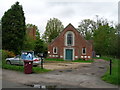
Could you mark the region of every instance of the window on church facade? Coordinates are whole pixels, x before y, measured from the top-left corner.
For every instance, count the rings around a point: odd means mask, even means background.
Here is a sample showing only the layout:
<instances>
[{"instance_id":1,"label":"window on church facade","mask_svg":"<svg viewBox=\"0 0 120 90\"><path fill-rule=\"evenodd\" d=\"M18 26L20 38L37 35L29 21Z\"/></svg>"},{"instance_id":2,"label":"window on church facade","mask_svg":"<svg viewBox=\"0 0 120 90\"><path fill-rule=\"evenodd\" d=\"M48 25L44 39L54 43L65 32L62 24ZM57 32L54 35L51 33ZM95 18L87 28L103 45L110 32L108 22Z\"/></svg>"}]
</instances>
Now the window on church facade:
<instances>
[{"instance_id":1,"label":"window on church facade","mask_svg":"<svg viewBox=\"0 0 120 90\"><path fill-rule=\"evenodd\" d=\"M72 33L68 33L67 36L67 44L68 46L72 46L73 44L73 34Z\"/></svg>"},{"instance_id":2,"label":"window on church facade","mask_svg":"<svg viewBox=\"0 0 120 90\"><path fill-rule=\"evenodd\" d=\"M86 48L84 48L86 47L82 48L82 54L85 55L86 55Z\"/></svg>"},{"instance_id":3,"label":"window on church facade","mask_svg":"<svg viewBox=\"0 0 120 90\"><path fill-rule=\"evenodd\" d=\"M57 50L58 51L57 47L53 47L53 54L57 54Z\"/></svg>"},{"instance_id":4,"label":"window on church facade","mask_svg":"<svg viewBox=\"0 0 120 90\"><path fill-rule=\"evenodd\" d=\"M74 32L70 31L67 31L65 35L65 46L74 46L75 44L75 37Z\"/></svg>"}]
</instances>

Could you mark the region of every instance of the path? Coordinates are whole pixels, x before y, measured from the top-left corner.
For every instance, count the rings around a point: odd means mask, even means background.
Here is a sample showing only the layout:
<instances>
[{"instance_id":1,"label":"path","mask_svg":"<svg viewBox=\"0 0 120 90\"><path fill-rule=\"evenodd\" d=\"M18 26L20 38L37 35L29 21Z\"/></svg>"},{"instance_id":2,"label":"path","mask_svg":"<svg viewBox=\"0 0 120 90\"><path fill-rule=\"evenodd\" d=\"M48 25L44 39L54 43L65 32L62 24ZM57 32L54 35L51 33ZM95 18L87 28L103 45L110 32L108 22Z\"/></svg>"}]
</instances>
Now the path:
<instances>
[{"instance_id":1,"label":"path","mask_svg":"<svg viewBox=\"0 0 120 90\"><path fill-rule=\"evenodd\" d=\"M11 81L16 82L22 84L31 85L35 84L48 85L67 86L73 87L88 88L117 88L117 86L107 83L103 81L102 81L100 77L105 73L109 64L107 61L101 60L95 60L95 62L91 64L84 64L79 66L75 68L56 70L50 72L39 74L25 74L21 72L19 72L8 70L3 70L3 78L5 78Z\"/></svg>"}]
</instances>

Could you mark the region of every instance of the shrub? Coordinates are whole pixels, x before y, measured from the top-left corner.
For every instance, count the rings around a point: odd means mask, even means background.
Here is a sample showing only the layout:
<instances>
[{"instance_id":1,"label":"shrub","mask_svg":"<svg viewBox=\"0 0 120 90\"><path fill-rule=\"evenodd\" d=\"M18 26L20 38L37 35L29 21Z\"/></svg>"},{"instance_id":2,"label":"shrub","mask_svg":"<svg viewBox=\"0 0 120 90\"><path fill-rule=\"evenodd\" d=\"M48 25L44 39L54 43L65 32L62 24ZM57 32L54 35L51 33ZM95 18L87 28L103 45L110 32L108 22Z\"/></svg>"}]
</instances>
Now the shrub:
<instances>
[{"instance_id":1,"label":"shrub","mask_svg":"<svg viewBox=\"0 0 120 90\"><path fill-rule=\"evenodd\" d=\"M2 63L4 63L6 58L14 57L16 55L11 51L5 50L1 50L2 54Z\"/></svg>"},{"instance_id":2,"label":"shrub","mask_svg":"<svg viewBox=\"0 0 120 90\"><path fill-rule=\"evenodd\" d=\"M2 59L13 57L16 55L11 51L6 50L2 50Z\"/></svg>"},{"instance_id":3,"label":"shrub","mask_svg":"<svg viewBox=\"0 0 120 90\"><path fill-rule=\"evenodd\" d=\"M119 68L120 62L120 60L116 59L112 59L112 74L110 76L110 69L108 68L107 72L102 76L102 80L103 80L109 83L113 84L120 85L120 77L119 79L120 75L120 71L119 73L120 66Z\"/></svg>"},{"instance_id":4,"label":"shrub","mask_svg":"<svg viewBox=\"0 0 120 90\"><path fill-rule=\"evenodd\" d=\"M15 56L14 52L5 50L5 51L7 54L7 58L10 58Z\"/></svg>"}]
</instances>

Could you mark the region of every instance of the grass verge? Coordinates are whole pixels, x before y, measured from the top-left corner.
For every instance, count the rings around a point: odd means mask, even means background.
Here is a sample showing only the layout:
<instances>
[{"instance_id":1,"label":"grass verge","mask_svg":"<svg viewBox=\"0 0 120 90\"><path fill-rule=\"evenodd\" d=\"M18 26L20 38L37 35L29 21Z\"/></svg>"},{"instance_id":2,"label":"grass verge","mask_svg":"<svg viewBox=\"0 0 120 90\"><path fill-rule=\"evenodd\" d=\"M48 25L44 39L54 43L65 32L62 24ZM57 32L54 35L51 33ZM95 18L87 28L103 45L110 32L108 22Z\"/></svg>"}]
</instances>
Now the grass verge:
<instances>
[{"instance_id":1,"label":"grass verge","mask_svg":"<svg viewBox=\"0 0 120 90\"><path fill-rule=\"evenodd\" d=\"M80 60L75 60L71 62L75 62L86 63L91 63L95 61L93 60L86 60L78 59Z\"/></svg>"},{"instance_id":2,"label":"grass verge","mask_svg":"<svg viewBox=\"0 0 120 90\"><path fill-rule=\"evenodd\" d=\"M53 61L60 62L77 62L86 63L90 63L95 61L91 60L84 60L80 59L72 61L68 60L59 59L53 58L48 58L44 60L49 62L50 61L55 62Z\"/></svg>"},{"instance_id":3,"label":"grass verge","mask_svg":"<svg viewBox=\"0 0 120 90\"><path fill-rule=\"evenodd\" d=\"M62 59L50 58L46 58L45 61L66 61Z\"/></svg>"},{"instance_id":4,"label":"grass verge","mask_svg":"<svg viewBox=\"0 0 120 90\"><path fill-rule=\"evenodd\" d=\"M99 58L96 59L103 59L109 61L111 58L112 62L112 73L110 76L110 70L109 66L108 69L106 73L101 77L102 79L103 80L109 83L117 85L120 85L120 71L119 73L120 67L120 60L118 59L116 59L108 57L103 57Z\"/></svg>"},{"instance_id":5,"label":"grass verge","mask_svg":"<svg viewBox=\"0 0 120 90\"><path fill-rule=\"evenodd\" d=\"M2 68L2 61L0 61L0 68Z\"/></svg>"},{"instance_id":6,"label":"grass verge","mask_svg":"<svg viewBox=\"0 0 120 90\"><path fill-rule=\"evenodd\" d=\"M102 59L108 61L111 59L114 59L111 57L104 56L100 57L94 57L94 59Z\"/></svg>"},{"instance_id":7,"label":"grass verge","mask_svg":"<svg viewBox=\"0 0 120 90\"><path fill-rule=\"evenodd\" d=\"M13 70L17 71L24 72L24 66L18 66L14 65L2 64L2 68L4 69ZM33 73L42 73L52 71L47 69L42 69L39 67L33 67L32 69Z\"/></svg>"}]
</instances>

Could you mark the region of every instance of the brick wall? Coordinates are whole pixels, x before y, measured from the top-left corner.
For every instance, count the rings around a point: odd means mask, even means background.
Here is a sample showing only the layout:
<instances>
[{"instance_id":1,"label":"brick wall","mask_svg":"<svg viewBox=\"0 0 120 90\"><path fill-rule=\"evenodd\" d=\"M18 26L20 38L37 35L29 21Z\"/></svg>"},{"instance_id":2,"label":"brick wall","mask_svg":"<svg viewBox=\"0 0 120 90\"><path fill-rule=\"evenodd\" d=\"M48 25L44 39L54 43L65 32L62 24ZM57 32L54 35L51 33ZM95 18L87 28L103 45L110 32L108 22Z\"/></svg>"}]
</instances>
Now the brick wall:
<instances>
[{"instance_id":1,"label":"brick wall","mask_svg":"<svg viewBox=\"0 0 120 90\"><path fill-rule=\"evenodd\" d=\"M87 61L88 57L90 60L92 57L92 44L90 43L82 37L78 31L70 24L60 33L60 35L56 38L55 39L55 40L49 44L48 49L49 53L48 54L48 58L60 58L64 59L65 55L64 54L64 48L73 48L74 50L74 60L81 58L86 59ZM72 31L74 34L75 38L75 42L73 43L76 45L72 46L66 46L65 43L65 35L67 31ZM57 54L53 54L53 47L57 47L58 49L58 53ZM82 48L85 47L86 49L86 55L82 55Z\"/></svg>"},{"instance_id":2,"label":"brick wall","mask_svg":"<svg viewBox=\"0 0 120 90\"><path fill-rule=\"evenodd\" d=\"M34 27L28 27L26 31L27 35L31 38L35 40L36 38L36 28Z\"/></svg>"}]
</instances>

